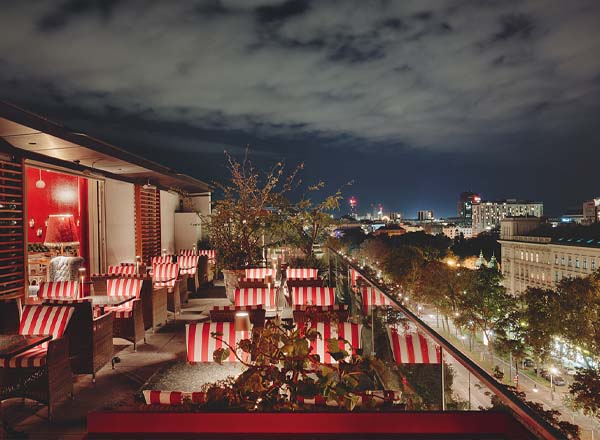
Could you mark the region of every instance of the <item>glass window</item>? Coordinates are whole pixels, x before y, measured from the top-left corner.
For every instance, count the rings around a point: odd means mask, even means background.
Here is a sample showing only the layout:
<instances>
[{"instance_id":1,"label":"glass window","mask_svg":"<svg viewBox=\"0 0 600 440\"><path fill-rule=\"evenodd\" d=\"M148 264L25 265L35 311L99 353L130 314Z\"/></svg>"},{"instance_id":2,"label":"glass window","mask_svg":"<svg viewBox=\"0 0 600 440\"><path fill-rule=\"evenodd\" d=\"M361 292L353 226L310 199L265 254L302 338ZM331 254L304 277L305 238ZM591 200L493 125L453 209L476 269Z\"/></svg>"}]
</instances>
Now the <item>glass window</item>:
<instances>
[{"instance_id":1,"label":"glass window","mask_svg":"<svg viewBox=\"0 0 600 440\"><path fill-rule=\"evenodd\" d=\"M568 258L568 266L571 267L572 267L572 258L570 255Z\"/></svg>"},{"instance_id":2,"label":"glass window","mask_svg":"<svg viewBox=\"0 0 600 440\"><path fill-rule=\"evenodd\" d=\"M578 268L580 267L579 258L576 258L575 261L575 267Z\"/></svg>"},{"instance_id":3,"label":"glass window","mask_svg":"<svg viewBox=\"0 0 600 440\"><path fill-rule=\"evenodd\" d=\"M539 263L539 255L540 254L536 253L535 258L536 263Z\"/></svg>"},{"instance_id":4,"label":"glass window","mask_svg":"<svg viewBox=\"0 0 600 440\"><path fill-rule=\"evenodd\" d=\"M561 258L561 265L564 266L565 264L565 258L564 254Z\"/></svg>"},{"instance_id":5,"label":"glass window","mask_svg":"<svg viewBox=\"0 0 600 440\"><path fill-rule=\"evenodd\" d=\"M595 260L594 257L591 261L591 270L595 270L596 268Z\"/></svg>"},{"instance_id":6,"label":"glass window","mask_svg":"<svg viewBox=\"0 0 600 440\"><path fill-rule=\"evenodd\" d=\"M559 279L559 272L557 271L555 271L555 282L558 283Z\"/></svg>"},{"instance_id":7,"label":"glass window","mask_svg":"<svg viewBox=\"0 0 600 440\"><path fill-rule=\"evenodd\" d=\"M559 255L555 254L555 259L554 264L557 265L558 265L558 256Z\"/></svg>"},{"instance_id":8,"label":"glass window","mask_svg":"<svg viewBox=\"0 0 600 440\"><path fill-rule=\"evenodd\" d=\"M527 251L525 254L525 260L528 261L529 261L529 254Z\"/></svg>"},{"instance_id":9,"label":"glass window","mask_svg":"<svg viewBox=\"0 0 600 440\"><path fill-rule=\"evenodd\" d=\"M587 269L587 259L585 258L583 258L583 269Z\"/></svg>"},{"instance_id":10,"label":"glass window","mask_svg":"<svg viewBox=\"0 0 600 440\"><path fill-rule=\"evenodd\" d=\"M524 254L523 251L521 251L520 256L521 260L525 259L524 258Z\"/></svg>"}]
</instances>

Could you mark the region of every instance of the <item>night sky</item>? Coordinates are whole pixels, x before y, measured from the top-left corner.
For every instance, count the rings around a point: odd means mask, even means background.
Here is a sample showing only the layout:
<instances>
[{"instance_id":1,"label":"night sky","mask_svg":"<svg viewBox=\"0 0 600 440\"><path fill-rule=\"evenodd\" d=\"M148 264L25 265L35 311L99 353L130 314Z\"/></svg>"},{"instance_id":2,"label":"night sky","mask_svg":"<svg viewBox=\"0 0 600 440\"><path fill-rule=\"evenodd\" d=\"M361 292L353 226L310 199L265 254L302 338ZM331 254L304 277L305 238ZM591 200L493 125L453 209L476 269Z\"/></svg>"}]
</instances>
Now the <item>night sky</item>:
<instances>
[{"instance_id":1,"label":"night sky","mask_svg":"<svg viewBox=\"0 0 600 440\"><path fill-rule=\"evenodd\" d=\"M253 160L262 167L283 159L290 165L305 161L305 181L325 180L331 191L351 179L355 184L344 192L359 198L359 211L366 211L373 202L415 218L417 209L433 209L437 215L454 215L459 192L476 190L486 198L524 198L544 201L546 214L557 215L600 193L598 176L600 150L600 0L479 1L292 1L270 0L157 1L3 1L0 5L0 99L6 100L208 182L225 176L223 149L240 155L249 144Z\"/></svg>"}]
</instances>

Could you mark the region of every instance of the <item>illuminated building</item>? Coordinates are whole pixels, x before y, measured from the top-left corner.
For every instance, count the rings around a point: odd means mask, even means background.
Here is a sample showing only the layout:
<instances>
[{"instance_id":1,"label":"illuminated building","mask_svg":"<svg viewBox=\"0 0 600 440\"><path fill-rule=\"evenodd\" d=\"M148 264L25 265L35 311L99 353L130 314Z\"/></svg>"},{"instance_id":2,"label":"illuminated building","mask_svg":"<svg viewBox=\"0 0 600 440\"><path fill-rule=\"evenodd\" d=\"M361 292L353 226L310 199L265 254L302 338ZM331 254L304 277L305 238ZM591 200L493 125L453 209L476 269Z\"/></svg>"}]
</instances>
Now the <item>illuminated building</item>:
<instances>
[{"instance_id":1,"label":"illuminated building","mask_svg":"<svg viewBox=\"0 0 600 440\"><path fill-rule=\"evenodd\" d=\"M530 201L522 201L515 199L507 199L498 201L481 201L472 205L472 221L473 231L477 233L498 227L503 219L509 217L543 217L543 203Z\"/></svg>"}]
</instances>

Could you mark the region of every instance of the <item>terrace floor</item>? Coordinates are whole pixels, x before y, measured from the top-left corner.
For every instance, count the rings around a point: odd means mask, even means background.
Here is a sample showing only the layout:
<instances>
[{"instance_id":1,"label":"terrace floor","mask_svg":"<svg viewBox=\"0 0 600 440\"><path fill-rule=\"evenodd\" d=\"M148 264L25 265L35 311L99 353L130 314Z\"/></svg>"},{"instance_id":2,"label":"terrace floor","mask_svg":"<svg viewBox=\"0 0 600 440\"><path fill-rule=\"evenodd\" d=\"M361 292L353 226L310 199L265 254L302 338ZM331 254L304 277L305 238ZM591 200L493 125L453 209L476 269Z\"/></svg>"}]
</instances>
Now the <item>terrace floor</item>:
<instances>
[{"instance_id":1,"label":"terrace floor","mask_svg":"<svg viewBox=\"0 0 600 440\"><path fill-rule=\"evenodd\" d=\"M96 385L92 383L91 375L74 375L74 400L65 401L56 411L54 421L49 423L46 407L34 401L18 399L12 399L2 402L2 413L4 420L11 428L24 433L31 439L80 439L86 436L86 416L89 411L100 409L110 409L120 406L133 407L141 405L135 399L135 395L142 385L159 370L178 361L184 361L186 356L184 327L187 321L208 319L208 309L215 305L227 305L224 286L202 289L197 296L182 306L182 314L154 332L146 332L147 343L138 346L137 352L133 352L133 345L127 341L115 338L115 354L121 361L112 369L110 363L100 370L96 377ZM218 367L206 372L206 382L224 378L231 372L226 368L219 371Z\"/></svg>"}]
</instances>

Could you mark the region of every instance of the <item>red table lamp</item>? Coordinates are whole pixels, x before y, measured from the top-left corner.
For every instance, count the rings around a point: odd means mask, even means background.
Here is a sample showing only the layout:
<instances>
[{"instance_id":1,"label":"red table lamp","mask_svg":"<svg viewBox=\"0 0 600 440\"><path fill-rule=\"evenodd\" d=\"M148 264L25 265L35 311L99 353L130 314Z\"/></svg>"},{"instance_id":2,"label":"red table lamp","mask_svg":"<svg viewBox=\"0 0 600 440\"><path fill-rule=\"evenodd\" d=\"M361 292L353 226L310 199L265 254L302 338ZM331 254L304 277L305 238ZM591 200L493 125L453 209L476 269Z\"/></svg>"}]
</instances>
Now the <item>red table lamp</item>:
<instances>
[{"instance_id":1,"label":"red table lamp","mask_svg":"<svg viewBox=\"0 0 600 440\"><path fill-rule=\"evenodd\" d=\"M61 256L65 246L74 246L79 244L77 229L72 214L60 214L56 215L50 215L48 219L48 223L44 245L48 247L61 247Z\"/></svg>"}]
</instances>

